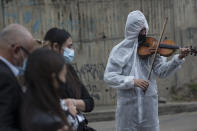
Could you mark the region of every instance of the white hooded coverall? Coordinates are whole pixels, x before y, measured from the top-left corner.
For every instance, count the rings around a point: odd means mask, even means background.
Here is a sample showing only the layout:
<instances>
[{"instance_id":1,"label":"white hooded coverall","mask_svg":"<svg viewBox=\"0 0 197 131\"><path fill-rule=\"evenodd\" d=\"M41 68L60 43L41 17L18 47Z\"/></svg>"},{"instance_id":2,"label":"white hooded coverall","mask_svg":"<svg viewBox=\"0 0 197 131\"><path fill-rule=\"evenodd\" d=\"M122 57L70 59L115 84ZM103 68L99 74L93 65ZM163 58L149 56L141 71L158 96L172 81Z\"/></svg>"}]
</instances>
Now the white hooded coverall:
<instances>
[{"instance_id":1,"label":"white hooded coverall","mask_svg":"<svg viewBox=\"0 0 197 131\"><path fill-rule=\"evenodd\" d=\"M145 94L142 89L134 85L133 79L142 79L147 80L147 76L152 62L153 56L149 56L148 58L144 59L140 58L137 53L138 45L138 36L140 32L144 27L148 33L148 26L147 21L145 17L141 12L137 10L130 13L128 16L125 29L125 39L120 43L113 48L110 54L104 75L104 80L108 85L110 87L117 89L117 98L116 121L116 131L159 131L158 108L158 96L157 91L156 76L164 78L172 74L178 70L180 66L185 60L180 60L176 54L171 60L167 62L165 57L158 55L157 56L149 82L149 86Z\"/></svg>"}]
</instances>

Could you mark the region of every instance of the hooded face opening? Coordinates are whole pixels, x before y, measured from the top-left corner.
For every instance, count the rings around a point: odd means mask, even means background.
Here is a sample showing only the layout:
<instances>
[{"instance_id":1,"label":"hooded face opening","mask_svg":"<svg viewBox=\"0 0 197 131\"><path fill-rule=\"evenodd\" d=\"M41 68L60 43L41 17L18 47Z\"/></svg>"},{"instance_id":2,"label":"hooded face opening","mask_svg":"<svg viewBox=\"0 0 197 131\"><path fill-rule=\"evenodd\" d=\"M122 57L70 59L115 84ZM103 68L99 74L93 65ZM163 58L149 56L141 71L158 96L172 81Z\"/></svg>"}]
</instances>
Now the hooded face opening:
<instances>
[{"instance_id":1,"label":"hooded face opening","mask_svg":"<svg viewBox=\"0 0 197 131\"><path fill-rule=\"evenodd\" d=\"M138 43L139 45L145 43L146 41L146 28L143 28L140 32L138 36Z\"/></svg>"},{"instance_id":2,"label":"hooded face opening","mask_svg":"<svg viewBox=\"0 0 197 131\"><path fill-rule=\"evenodd\" d=\"M140 31L139 35L146 35L146 28L144 28Z\"/></svg>"}]
</instances>

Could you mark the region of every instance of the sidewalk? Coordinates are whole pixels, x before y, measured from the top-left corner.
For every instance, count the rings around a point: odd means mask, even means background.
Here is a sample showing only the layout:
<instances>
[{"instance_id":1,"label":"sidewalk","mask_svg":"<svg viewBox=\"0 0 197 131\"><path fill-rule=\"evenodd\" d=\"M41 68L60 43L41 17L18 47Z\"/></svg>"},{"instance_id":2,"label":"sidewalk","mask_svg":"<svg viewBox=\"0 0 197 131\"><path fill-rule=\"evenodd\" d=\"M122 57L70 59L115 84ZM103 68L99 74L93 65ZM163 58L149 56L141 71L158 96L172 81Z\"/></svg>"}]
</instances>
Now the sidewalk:
<instances>
[{"instance_id":1,"label":"sidewalk","mask_svg":"<svg viewBox=\"0 0 197 131\"><path fill-rule=\"evenodd\" d=\"M180 113L185 112L192 112L197 111L197 102L175 102L173 103L159 104L159 115L164 115ZM89 122L107 121L114 120L115 116L115 110L116 106L98 106L100 107L96 107L93 112L84 115L87 117L87 118Z\"/></svg>"}]
</instances>

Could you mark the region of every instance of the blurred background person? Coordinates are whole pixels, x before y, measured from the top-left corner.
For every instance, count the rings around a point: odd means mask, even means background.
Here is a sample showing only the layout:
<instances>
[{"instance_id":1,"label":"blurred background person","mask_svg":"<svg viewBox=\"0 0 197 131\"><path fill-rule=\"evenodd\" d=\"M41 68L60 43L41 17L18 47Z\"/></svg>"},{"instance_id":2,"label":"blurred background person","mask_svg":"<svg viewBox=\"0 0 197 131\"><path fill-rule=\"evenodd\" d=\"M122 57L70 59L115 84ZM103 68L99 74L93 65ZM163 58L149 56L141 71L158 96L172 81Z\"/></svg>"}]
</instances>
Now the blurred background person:
<instances>
[{"instance_id":1,"label":"blurred background person","mask_svg":"<svg viewBox=\"0 0 197 131\"><path fill-rule=\"evenodd\" d=\"M60 102L59 89L65 85L66 79L65 74L67 73L66 66L64 59L61 55L48 49L42 49L37 50L30 55L28 60L26 69L25 74L25 81L27 89L24 99L24 102L22 106L21 115L21 123L24 131L56 131L59 129L63 131L63 129L67 131L71 131L72 129L68 122L66 113L62 110Z\"/></svg>"}]
</instances>

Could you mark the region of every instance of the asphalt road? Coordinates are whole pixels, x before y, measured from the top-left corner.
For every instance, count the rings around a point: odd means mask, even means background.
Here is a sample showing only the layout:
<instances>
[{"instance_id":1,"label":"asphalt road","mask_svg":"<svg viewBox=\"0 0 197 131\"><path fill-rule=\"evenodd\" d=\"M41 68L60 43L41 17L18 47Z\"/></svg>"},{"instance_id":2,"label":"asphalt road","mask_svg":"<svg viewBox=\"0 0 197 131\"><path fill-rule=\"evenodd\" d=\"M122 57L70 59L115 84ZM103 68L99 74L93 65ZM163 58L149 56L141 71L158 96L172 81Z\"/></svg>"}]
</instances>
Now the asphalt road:
<instances>
[{"instance_id":1,"label":"asphalt road","mask_svg":"<svg viewBox=\"0 0 197 131\"><path fill-rule=\"evenodd\" d=\"M197 131L197 112L193 112L189 113L185 113L172 115L167 115L161 116L159 117L160 121L160 131ZM103 122L99 122L89 123L90 126L93 127L99 131L115 131L115 122L113 121L105 121Z\"/></svg>"}]
</instances>

